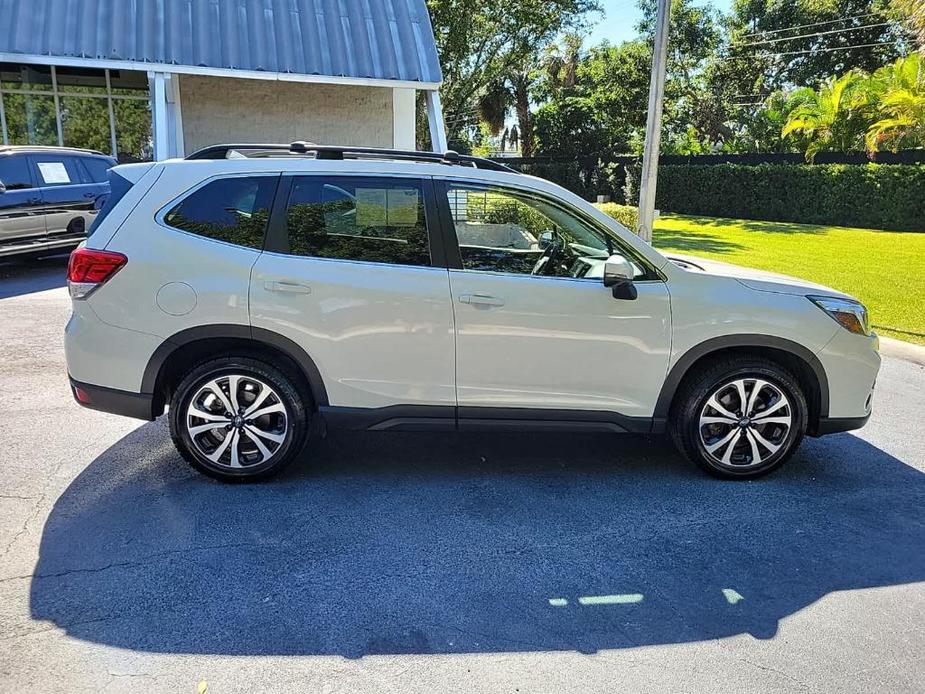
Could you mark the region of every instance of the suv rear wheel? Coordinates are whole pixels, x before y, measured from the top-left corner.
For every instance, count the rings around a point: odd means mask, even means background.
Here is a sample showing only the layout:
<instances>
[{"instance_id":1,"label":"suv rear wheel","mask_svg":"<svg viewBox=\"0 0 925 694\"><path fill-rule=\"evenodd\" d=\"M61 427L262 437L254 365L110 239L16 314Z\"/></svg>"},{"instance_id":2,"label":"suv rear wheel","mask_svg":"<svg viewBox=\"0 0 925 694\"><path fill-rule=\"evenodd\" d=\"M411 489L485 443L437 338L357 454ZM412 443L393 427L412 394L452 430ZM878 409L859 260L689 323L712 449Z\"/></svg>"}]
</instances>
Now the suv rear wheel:
<instances>
[{"instance_id":1,"label":"suv rear wheel","mask_svg":"<svg viewBox=\"0 0 925 694\"><path fill-rule=\"evenodd\" d=\"M782 465L795 451L804 436L808 418L806 399L796 378L787 370L773 361L759 358L737 357L715 362L696 372L683 385L672 412L670 431L676 446L686 457L714 476L730 479L752 479L768 473Z\"/></svg>"},{"instance_id":2,"label":"suv rear wheel","mask_svg":"<svg viewBox=\"0 0 925 694\"><path fill-rule=\"evenodd\" d=\"M169 417L171 436L181 455L198 471L221 480L236 481L262 479L275 474L292 461L303 449L308 429L308 409L293 380L283 372L261 361L243 357L222 357L202 364L192 369L181 381L171 398Z\"/></svg>"}]
</instances>

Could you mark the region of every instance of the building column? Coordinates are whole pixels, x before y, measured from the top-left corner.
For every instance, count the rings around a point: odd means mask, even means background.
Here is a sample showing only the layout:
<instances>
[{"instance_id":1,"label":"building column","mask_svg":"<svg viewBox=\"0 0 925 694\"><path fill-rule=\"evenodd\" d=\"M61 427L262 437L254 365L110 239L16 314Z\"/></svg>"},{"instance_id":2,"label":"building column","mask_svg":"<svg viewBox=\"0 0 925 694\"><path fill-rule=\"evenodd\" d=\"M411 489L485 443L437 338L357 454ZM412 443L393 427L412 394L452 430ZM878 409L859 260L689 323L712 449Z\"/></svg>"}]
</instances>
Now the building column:
<instances>
[{"instance_id":1,"label":"building column","mask_svg":"<svg viewBox=\"0 0 925 694\"><path fill-rule=\"evenodd\" d=\"M448 147L440 96L438 90L427 90L425 93L427 110L428 122L432 145L432 151L440 153L447 151Z\"/></svg>"},{"instance_id":2,"label":"building column","mask_svg":"<svg viewBox=\"0 0 925 694\"><path fill-rule=\"evenodd\" d=\"M182 129L182 115L180 105L178 77L169 73L157 72L148 72L152 115L152 132L154 144L154 160L159 161L174 157L184 156L184 145Z\"/></svg>"},{"instance_id":3,"label":"building column","mask_svg":"<svg viewBox=\"0 0 925 694\"><path fill-rule=\"evenodd\" d=\"M392 144L393 149L410 150L416 150L416 127L415 108L416 90L412 88L392 88L393 129Z\"/></svg>"}]
</instances>

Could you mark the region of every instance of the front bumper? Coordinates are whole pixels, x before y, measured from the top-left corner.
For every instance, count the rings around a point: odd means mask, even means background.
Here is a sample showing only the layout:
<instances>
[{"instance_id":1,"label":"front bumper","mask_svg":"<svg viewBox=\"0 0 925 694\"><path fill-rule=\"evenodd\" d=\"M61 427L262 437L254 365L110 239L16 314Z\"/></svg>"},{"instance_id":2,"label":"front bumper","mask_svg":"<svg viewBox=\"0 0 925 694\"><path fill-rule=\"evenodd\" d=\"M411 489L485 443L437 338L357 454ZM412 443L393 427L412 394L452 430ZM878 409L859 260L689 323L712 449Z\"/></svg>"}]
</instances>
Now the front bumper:
<instances>
[{"instance_id":1,"label":"front bumper","mask_svg":"<svg viewBox=\"0 0 925 694\"><path fill-rule=\"evenodd\" d=\"M134 393L80 382L70 378L71 391L77 403L87 408L105 412L150 421L154 420L153 409L153 395L142 393Z\"/></svg>"}]
</instances>

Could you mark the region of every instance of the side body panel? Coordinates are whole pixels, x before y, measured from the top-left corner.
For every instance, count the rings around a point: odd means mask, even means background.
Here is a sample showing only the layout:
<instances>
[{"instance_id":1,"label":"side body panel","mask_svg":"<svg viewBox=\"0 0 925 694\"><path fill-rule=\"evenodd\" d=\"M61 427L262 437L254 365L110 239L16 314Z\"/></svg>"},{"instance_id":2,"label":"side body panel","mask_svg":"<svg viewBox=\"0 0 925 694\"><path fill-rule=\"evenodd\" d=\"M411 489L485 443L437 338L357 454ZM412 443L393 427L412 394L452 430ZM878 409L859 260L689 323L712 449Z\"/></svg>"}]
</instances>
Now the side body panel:
<instances>
[{"instance_id":1,"label":"side body panel","mask_svg":"<svg viewBox=\"0 0 925 694\"><path fill-rule=\"evenodd\" d=\"M637 282L638 298L630 301L615 299L599 281L452 270L450 275L457 326L457 388L460 407L468 406L610 411L629 417L651 417L668 362L671 334L671 318L668 293L664 282ZM495 299L500 305L481 303L479 296Z\"/></svg>"},{"instance_id":2,"label":"side body panel","mask_svg":"<svg viewBox=\"0 0 925 694\"><path fill-rule=\"evenodd\" d=\"M335 407L383 407L402 404L455 405L453 322L446 269L398 266L263 253L254 268L250 297L252 326L277 332L299 344L317 365L326 386L329 403ZM298 287L297 291L278 290L279 284Z\"/></svg>"}]
</instances>

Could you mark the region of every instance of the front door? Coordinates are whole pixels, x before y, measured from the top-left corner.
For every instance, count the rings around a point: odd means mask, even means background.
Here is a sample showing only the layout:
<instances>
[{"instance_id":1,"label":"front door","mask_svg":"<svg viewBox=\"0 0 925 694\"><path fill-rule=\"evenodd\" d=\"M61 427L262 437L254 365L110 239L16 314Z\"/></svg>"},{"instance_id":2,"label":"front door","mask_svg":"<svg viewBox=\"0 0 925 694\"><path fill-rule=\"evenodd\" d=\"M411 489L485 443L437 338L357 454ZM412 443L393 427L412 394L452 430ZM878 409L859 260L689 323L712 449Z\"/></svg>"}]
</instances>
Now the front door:
<instances>
[{"instance_id":1,"label":"front door","mask_svg":"<svg viewBox=\"0 0 925 694\"><path fill-rule=\"evenodd\" d=\"M285 209L275 208L266 250L253 268L250 293L251 324L281 334L299 344L315 363L325 385L331 408L384 408L397 405L438 406L435 415L453 420L455 412L453 315L449 295L447 271L435 257L427 228L434 225L433 215L427 212L431 182L413 178L325 175L283 176L278 196ZM422 415L421 409L403 414Z\"/></svg>"},{"instance_id":2,"label":"front door","mask_svg":"<svg viewBox=\"0 0 925 694\"><path fill-rule=\"evenodd\" d=\"M452 219L461 268L449 271L456 322L457 392L461 427L466 417L479 418L479 408L557 410L549 419L574 418L574 411L610 413L639 419L641 429L651 415L667 369L670 345L669 295L663 281L614 236L608 244L606 232L555 201L514 189L477 187L449 182L439 188L445 216ZM637 267L636 300L615 299L602 282L603 262L612 252L625 254Z\"/></svg>"},{"instance_id":3,"label":"front door","mask_svg":"<svg viewBox=\"0 0 925 694\"><path fill-rule=\"evenodd\" d=\"M12 245L18 240L33 237L42 237L45 233L45 221L40 190L34 184L28 159L25 154L0 154L0 182L3 186L0 196L0 244Z\"/></svg>"}]
</instances>

